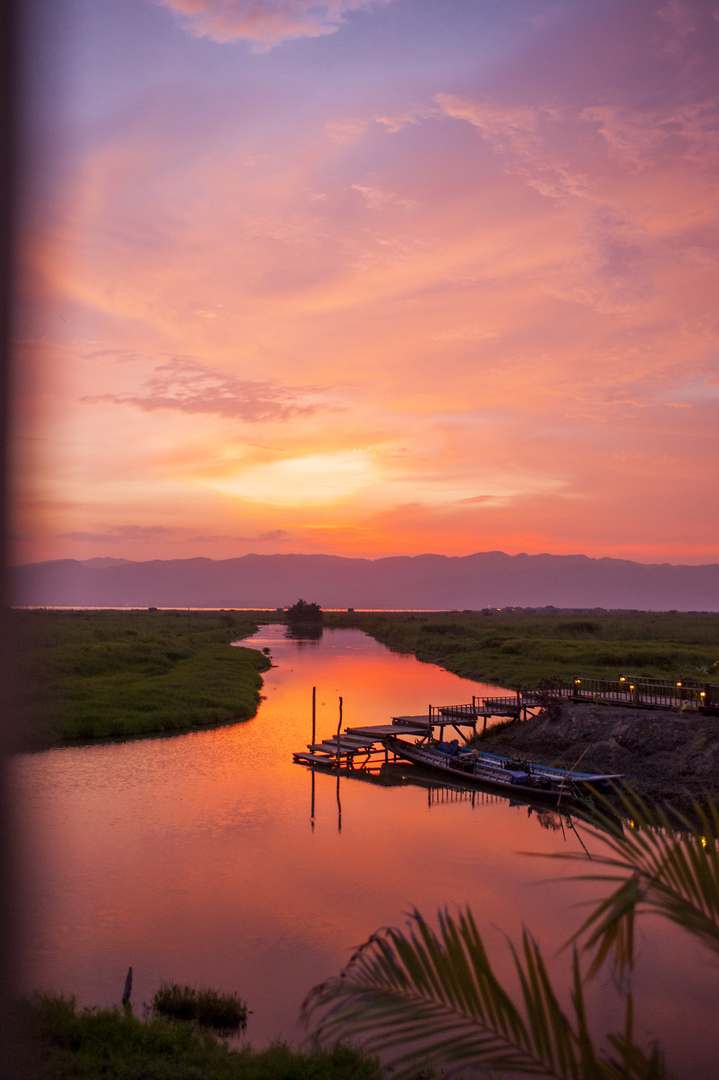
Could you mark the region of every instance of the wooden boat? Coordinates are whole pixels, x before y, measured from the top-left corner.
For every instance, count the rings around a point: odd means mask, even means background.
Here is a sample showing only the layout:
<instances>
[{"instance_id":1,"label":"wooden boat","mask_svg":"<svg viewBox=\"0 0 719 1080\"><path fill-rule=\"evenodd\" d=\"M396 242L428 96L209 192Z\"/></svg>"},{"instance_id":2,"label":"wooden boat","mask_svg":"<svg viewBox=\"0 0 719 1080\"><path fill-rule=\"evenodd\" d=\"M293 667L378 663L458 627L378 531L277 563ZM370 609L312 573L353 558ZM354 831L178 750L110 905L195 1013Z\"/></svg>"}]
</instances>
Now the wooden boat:
<instances>
[{"instance_id":1,"label":"wooden boat","mask_svg":"<svg viewBox=\"0 0 719 1080\"><path fill-rule=\"evenodd\" d=\"M573 800L584 800L594 791L606 791L622 786L625 778L623 774L603 774L582 772L545 766L529 761L492 754L460 745L457 739L447 742L426 738L412 743L398 736L389 736L385 742L386 748L400 758L453 777L456 782L494 786L526 796L540 796L555 801L562 799Z\"/></svg>"}]
</instances>

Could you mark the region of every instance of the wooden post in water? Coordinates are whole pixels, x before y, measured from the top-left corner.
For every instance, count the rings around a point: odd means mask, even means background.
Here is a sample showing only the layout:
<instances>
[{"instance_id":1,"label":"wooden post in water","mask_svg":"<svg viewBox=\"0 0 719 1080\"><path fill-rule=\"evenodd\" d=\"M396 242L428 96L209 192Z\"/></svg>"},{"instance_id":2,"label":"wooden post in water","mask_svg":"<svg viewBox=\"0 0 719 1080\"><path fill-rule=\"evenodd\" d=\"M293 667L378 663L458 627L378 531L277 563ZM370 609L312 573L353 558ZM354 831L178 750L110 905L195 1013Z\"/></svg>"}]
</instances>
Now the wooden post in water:
<instances>
[{"instance_id":1,"label":"wooden post in water","mask_svg":"<svg viewBox=\"0 0 719 1080\"><path fill-rule=\"evenodd\" d=\"M122 1004L126 1010L130 1008L130 1000L132 988L133 970L130 965L126 978L122 999Z\"/></svg>"},{"instance_id":2,"label":"wooden post in water","mask_svg":"<svg viewBox=\"0 0 719 1080\"><path fill-rule=\"evenodd\" d=\"M312 737L311 742L314 747L316 738L316 687L313 687L312 692Z\"/></svg>"},{"instance_id":3,"label":"wooden post in water","mask_svg":"<svg viewBox=\"0 0 719 1080\"><path fill-rule=\"evenodd\" d=\"M339 719L337 733L337 764L338 768L337 777L337 788L336 795L338 811L338 832L341 832L341 812L340 789L340 734L342 725L343 707L343 699L340 695L339 700Z\"/></svg>"},{"instance_id":4,"label":"wooden post in water","mask_svg":"<svg viewBox=\"0 0 719 1080\"><path fill-rule=\"evenodd\" d=\"M311 776L311 829L314 830L315 824L315 772L314 768L310 768Z\"/></svg>"}]
</instances>

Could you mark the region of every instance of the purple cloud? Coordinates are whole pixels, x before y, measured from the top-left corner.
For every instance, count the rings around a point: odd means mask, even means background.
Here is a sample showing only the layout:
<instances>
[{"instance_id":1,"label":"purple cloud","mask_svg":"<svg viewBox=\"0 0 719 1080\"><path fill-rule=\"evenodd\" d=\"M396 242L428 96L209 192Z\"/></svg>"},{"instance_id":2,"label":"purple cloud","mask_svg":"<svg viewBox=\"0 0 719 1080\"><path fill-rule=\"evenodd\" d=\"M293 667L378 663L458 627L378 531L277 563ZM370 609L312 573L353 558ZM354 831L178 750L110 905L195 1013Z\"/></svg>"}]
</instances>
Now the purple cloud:
<instances>
[{"instance_id":1,"label":"purple cloud","mask_svg":"<svg viewBox=\"0 0 719 1080\"><path fill-rule=\"evenodd\" d=\"M264 52L287 40L305 37L317 37L336 32L348 12L390 0L286 0L158 0L162 5L168 8L186 24L196 36L204 36L221 43L242 39L251 41L253 52Z\"/></svg>"}]
</instances>

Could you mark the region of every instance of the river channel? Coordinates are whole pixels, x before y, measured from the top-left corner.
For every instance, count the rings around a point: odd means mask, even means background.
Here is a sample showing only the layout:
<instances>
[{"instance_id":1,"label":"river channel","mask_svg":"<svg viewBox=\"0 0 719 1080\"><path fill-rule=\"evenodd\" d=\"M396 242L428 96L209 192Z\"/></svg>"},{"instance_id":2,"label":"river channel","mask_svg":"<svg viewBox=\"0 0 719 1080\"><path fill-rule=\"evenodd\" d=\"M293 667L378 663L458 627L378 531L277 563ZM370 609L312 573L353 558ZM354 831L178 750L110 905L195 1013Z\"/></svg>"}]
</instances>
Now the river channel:
<instances>
[{"instance_id":1,"label":"river channel","mask_svg":"<svg viewBox=\"0 0 719 1080\"><path fill-rule=\"evenodd\" d=\"M493 795L468 794L412 783L381 786L366 779L316 774L292 762L292 753L311 741L311 687L317 686L317 733L322 737L336 733L339 695L344 699L344 724L386 723L392 715L423 713L429 704L452 704L497 691L393 652L356 630L326 630L319 641L288 640L283 626L267 626L243 644L271 649L274 667L265 674L264 699L254 720L177 736L56 749L18 757L16 772L28 895L24 974L26 986L76 994L81 1005L118 1003L129 964L134 968L133 1004L139 1013L163 979L238 991L252 1009L246 1036L258 1048L278 1036L297 1043L299 1005L311 986L338 972L357 946L380 926L403 924L414 906L427 915L469 903L499 969L510 972L505 935L517 939L524 924L534 932L562 984L570 956L557 950L582 917L576 903L597 895L597 885L545 882L564 871L563 864L527 856L581 851L570 821ZM647 919L640 941L641 956L636 981L639 1031L661 1036L679 1076L707 1080L716 1075L715 1005L719 983L716 964L679 932ZM618 1021L611 977L605 976L589 992L602 1031Z\"/></svg>"}]
</instances>

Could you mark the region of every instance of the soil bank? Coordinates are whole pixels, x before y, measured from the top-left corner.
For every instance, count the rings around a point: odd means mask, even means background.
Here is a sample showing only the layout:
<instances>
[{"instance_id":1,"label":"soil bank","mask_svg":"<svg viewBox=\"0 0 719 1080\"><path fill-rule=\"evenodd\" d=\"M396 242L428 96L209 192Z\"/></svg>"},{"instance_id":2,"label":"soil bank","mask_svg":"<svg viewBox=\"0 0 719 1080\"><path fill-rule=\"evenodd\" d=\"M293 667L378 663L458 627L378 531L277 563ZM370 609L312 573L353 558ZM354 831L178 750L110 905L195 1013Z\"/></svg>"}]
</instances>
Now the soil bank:
<instances>
[{"instance_id":1,"label":"soil bank","mask_svg":"<svg viewBox=\"0 0 719 1080\"><path fill-rule=\"evenodd\" d=\"M512 754L546 764L572 767L581 759L578 770L625 774L628 786L644 798L654 801L666 801L680 809L690 809L693 802L719 801L719 718L671 711L602 706L565 704L560 718L553 720L541 716L490 728L482 739L482 746L492 752Z\"/></svg>"}]
</instances>

